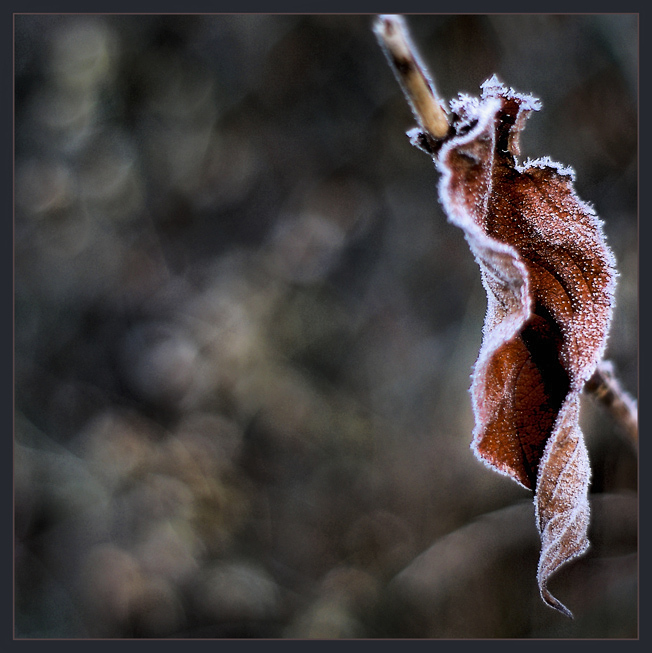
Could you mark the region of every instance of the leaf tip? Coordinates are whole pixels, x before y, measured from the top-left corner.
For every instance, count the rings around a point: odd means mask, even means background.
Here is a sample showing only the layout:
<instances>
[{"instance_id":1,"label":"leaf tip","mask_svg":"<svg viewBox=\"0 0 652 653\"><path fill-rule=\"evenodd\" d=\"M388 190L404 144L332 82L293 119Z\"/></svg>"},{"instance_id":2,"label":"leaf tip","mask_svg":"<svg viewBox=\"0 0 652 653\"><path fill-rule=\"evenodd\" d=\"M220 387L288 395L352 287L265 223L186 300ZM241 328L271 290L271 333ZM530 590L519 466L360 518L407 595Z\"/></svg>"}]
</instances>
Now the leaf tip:
<instances>
[{"instance_id":1,"label":"leaf tip","mask_svg":"<svg viewBox=\"0 0 652 653\"><path fill-rule=\"evenodd\" d=\"M559 612L570 619L574 619L573 613L562 603L552 595L544 583L540 588L541 597L545 604Z\"/></svg>"}]
</instances>

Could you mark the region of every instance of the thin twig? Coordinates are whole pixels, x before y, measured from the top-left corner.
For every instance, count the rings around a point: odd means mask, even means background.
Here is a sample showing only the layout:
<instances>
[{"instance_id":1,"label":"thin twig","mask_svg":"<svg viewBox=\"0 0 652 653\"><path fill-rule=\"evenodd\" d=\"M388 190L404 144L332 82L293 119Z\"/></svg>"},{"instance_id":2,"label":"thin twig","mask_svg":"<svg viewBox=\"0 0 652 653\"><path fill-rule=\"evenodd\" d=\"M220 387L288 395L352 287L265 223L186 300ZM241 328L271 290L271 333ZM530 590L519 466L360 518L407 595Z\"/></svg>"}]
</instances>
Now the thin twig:
<instances>
[{"instance_id":1,"label":"thin twig","mask_svg":"<svg viewBox=\"0 0 652 653\"><path fill-rule=\"evenodd\" d=\"M615 375L613 364L609 361L602 361L598 366L594 374L585 385L585 390L593 395L596 400L609 412L636 449L638 445L638 415L637 402L622 387Z\"/></svg>"},{"instance_id":2,"label":"thin twig","mask_svg":"<svg viewBox=\"0 0 652 653\"><path fill-rule=\"evenodd\" d=\"M397 15L379 15L374 24L374 31L401 86L421 129L435 139L444 138L450 129L447 115L437 95L433 84L411 40L403 19Z\"/></svg>"}]
</instances>

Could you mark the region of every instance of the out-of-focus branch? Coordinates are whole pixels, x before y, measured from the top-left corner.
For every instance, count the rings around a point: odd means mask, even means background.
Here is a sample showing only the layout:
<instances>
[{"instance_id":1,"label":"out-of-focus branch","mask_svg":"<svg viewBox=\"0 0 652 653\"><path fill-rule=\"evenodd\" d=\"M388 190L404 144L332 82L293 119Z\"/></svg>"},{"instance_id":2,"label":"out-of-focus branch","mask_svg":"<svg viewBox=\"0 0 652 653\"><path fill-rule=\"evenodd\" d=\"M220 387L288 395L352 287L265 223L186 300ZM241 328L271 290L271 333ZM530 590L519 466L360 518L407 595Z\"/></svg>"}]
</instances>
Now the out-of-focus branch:
<instances>
[{"instance_id":1,"label":"out-of-focus branch","mask_svg":"<svg viewBox=\"0 0 652 653\"><path fill-rule=\"evenodd\" d=\"M400 84L421 129L435 139L441 139L447 135L449 128L448 117L438 98L426 68L421 62L419 55L411 40L403 19L397 15L379 15L374 24L374 31Z\"/></svg>"},{"instance_id":2,"label":"out-of-focus branch","mask_svg":"<svg viewBox=\"0 0 652 653\"><path fill-rule=\"evenodd\" d=\"M636 449L638 446L638 417L637 402L622 387L615 375L613 364L609 361L602 361L591 378L586 383L585 390L593 395L596 400L609 412Z\"/></svg>"}]
</instances>

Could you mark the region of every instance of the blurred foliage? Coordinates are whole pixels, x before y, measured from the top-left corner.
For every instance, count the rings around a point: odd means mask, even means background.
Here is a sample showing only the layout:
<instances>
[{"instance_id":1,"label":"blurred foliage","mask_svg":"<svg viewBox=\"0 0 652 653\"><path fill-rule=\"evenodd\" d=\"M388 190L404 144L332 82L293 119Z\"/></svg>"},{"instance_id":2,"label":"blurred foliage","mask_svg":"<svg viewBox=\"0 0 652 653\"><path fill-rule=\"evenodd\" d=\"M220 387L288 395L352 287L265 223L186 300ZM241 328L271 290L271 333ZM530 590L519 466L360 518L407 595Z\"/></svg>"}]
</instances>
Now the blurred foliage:
<instances>
[{"instance_id":1,"label":"blurred foliage","mask_svg":"<svg viewBox=\"0 0 652 653\"><path fill-rule=\"evenodd\" d=\"M312 637L635 637L637 633L636 456L605 415L587 399L583 422L593 466L594 515L591 553L559 573L559 596L578 616L572 623L541 604L536 587L537 540L530 494L480 465L469 449L472 427L468 377L480 343L485 300L476 266L459 230L447 224L436 198L437 174L428 158L407 143L411 115L370 29L370 15L16 15L15 20L15 625L17 637ZM619 264L618 304L607 354L632 394L637 388L637 17L609 15L476 15L412 16L409 24L444 98L478 93L481 82L495 72L507 85L542 98L543 110L530 118L522 143L524 156L549 156L575 168L579 196L595 205Z\"/></svg>"}]
</instances>

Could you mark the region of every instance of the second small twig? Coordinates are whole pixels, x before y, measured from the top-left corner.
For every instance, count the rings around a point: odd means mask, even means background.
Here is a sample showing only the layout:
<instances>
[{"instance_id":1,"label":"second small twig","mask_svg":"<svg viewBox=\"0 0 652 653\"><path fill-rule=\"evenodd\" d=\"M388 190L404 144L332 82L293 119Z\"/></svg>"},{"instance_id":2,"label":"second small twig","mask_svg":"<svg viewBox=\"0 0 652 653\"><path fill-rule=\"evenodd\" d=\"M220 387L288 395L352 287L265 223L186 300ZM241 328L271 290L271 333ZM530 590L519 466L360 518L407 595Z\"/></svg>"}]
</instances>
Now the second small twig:
<instances>
[{"instance_id":1,"label":"second small twig","mask_svg":"<svg viewBox=\"0 0 652 653\"><path fill-rule=\"evenodd\" d=\"M615 375L612 363L608 361L602 361L598 366L594 374L585 385L585 390L593 395L596 400L611 414L636 449L638 445L638 416L637 403L622 387Z\"/></svg>"}]
</instances>

